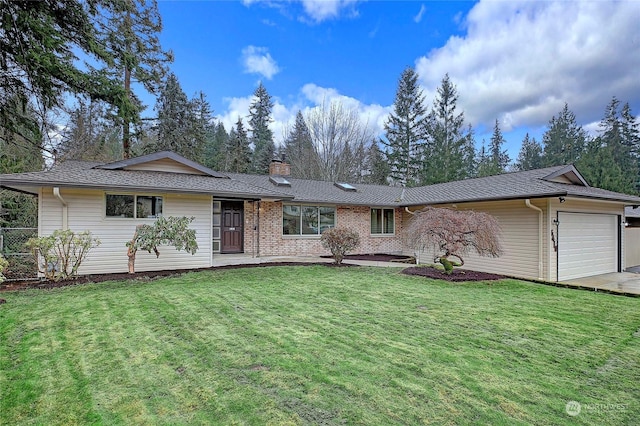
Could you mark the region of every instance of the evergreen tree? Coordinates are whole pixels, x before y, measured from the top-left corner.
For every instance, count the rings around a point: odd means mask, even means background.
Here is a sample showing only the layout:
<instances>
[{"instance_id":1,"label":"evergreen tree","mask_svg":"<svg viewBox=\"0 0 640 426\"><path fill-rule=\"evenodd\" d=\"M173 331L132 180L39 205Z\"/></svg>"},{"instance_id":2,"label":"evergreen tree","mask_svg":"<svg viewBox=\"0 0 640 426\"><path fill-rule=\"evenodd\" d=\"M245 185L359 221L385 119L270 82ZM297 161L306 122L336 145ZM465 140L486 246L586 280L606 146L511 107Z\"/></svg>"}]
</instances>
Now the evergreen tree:
<instances>
[{"instance_id":1,"label":"evergreen tree","mask_svg":"<svg viewBox=\"0 0 640 426\"><path fill-rule=\"evenodd\" d=\"M119 138L119 131L110 125L107 115L105 102L95 101L86 101L78 98L78 106L70 113L69 122L62 134L62 139L57 147L57 160L79 160L109 162L122 158L122 148Z\"/></svg>"},{"instance_id":2,"label":"evergreen tree","mask_svg":"<svg viewBox=\"0 0 640 426\"><path fill-rule=\"evenodd\" d=\"M45 138L39 137L41 128L45 123L45 115L50 109L63 106L67 93L84 94L93 99L110 100L116 97L120 92L118 85L103 73L80 65L77 56L83 55L98 64L108 64L112 58L99 41L94 22L98 14L93 2L89 8L86 2L79 0L51 0L29 1L0 0L0 69L0 138L9 135L19 135L23 142L35 145L40 149L52 152L54 147L45 146ZM38 114L27 108L28 101L37 106Z\"/></svg>"},{"instance_id":3,"label":"evergreen tree","mask_svg":"<svg viewBox=\"0 0 640 426\"><path fill-rule=\"evenodd\" d=\"M477 165L476 176L480 177L491 176L491 158L486 147L486 142L483 138L481 148L478 152L476 161Z\"/></svg>"},{"instance_id":4,"label":"evergreen tree","mask_svg":"<svg viewBox=\"0 0 640 426\"><path fill-rule=\"evenodd\" d=\"M503 150L503 146L506 142L500 129L498 120L496 119L492 136L490 142L488 153L484 155L482 162L478 170L478 176L488 176L500 174L505 172L510 161L509 157L506 150Z\"/></svg>"},{"instance_id":5,"label":"evergreen tree","mask_svg":"<svg viewBox=\"0 0 640 426\"><path fill-rule=\"evenodd\" d=\"M226 166L228 158L228 153L227 149L229 141L229 135L221 122L218 123L210 127L207 133L207 139L204 150L204 159L202 164L214 170L226 170Z\"/></svg>"},{"instance_id":6,"label":"evergreen tree","mask_svg":"<svg viewBox=\"0 0 640 426\"><path fill-rule=\"evenodd\" d=\"M462 149L463 153L462 158L463 162L464 174L465 177L473 177L477 175L477 170L478 166L476 160L476 155L474 134L472 126L469 123Z\"/></svg>"},{"instance_id":7,"label":"evergreen tree","mask_svg":"<svg viewBox=\"0 0 640 426\"><path fill-rule=\"evenodd\" d=\"M535 138L530 138L528 132L523 140L515 166L515 170L521 171L532 170L542 168L542 148Z\"/></svg>"},{"instance_id":8,"label":"evergreen tree","mask_svg":"<svg viewBox=\"0 0 640 426\"><path fill-rule=\"evenodd\" d=\"M251 156L251 150L249 144L249 140L241 118L239 117L235 126L231 131L229 136L227 149L228 155L225 171L237 173L246 173L249 171Z\"/></svg>"},{"instance_id":9,"label":"evergreen tree","mask_svg":"<svg viewBox=\"0 0 640 426\"><path fill-rule=\"evenodd\" d=\"M552 117L549 123L548 129L543 136L543 165L548 166L571 164L577 161L580 157L583 151L587 141L587 136L585 131L577 124L575 115L569 109L566 102L563 109L557 116Z\"/></svg>"},{"instance_id":10,"label":"evergreen tree","mask_svg":"<svg viewBox=\"0 0 640 426\"><path fill-rule=\"evenodd\" d=\"M588 142L584 154L577 163L577 167L590 185L609 190L620 192L627 192L632 193L632 185L629 184L628 177L623 172L620 166L616 163L613 150L609 147L603 144L602 139L598 137Z\"/></svg>"},{"instance_id":11,"label":"evergreen tree","mask_svg":"<svg viewBox=\"0 0 640 426\"><path fill-rule=\"evenodd\" d=\"M27 121L13 131L8 128L0 128L0 173L17 173L43 170L44 162L40 149L43 133L38 129L33 129L29 122L38 122L32 109L28 104L23 107L25 112L29 116ZM38 201L37 197L18 192L0 189L0 227L37 227L37 221Z\"/></svg>"},{"instance_id":12,"label":"evergreen tree","mask_svg":"<svg viewBox=\"0 0 640 426\"><path fill-rule=\"evenodd\" d=\"M388 185L388 178L390 174L390 167L385 158L384 154L381 151L376 141L373 141L370 146L367 154L366 163L368 168L368 172L362 181L369 184Z\"/></svg>"},{"instance_id":13,"label":"evergreen tree","mask_svg":"<svg viewBox=\"0 0 640 426\"><path fill-rule=\"evenodd\" d=\"M638 168L637 148L639 142L637 126L627 104L620 112L618 100L614 97L605 109L605 116L600 123L600 135L593 141L585 155L584 160L580 162L581 169L592 185L618 192L637 194Z\"/></svg>"},{"instance_id":14,"label":"evergreen tree","mask_svg":"<svg viewBox=\"0 0 640 426\"><path fill-rule=\"evenodd\" d=\"M273 134L267 125L272 121L271 114L273 103L270 96L261 82L254 93L254 98L250 106L250 114L249 125L251 129L251 136L250 141L254 146L251 164L251 172L259 174L268 174L269 166L274 157L275 151L275 145L273 141Z\"/></svg>"},{"instance_id":15,"label":"evergreen tree","mask_svg":"<svg viewBox=\"0 0 640 426\"><path fill-rule=\"evenodd\" d=\"M103 8L103 14L98 23L101 42L106 48L112 60L108 70L111 79L120 85L121 91L110 100L116 111L115 120L117 124L122 126L123 157L130 158L132 150L132 136L135 136L135 126L140 125L140 115L144 107L131 88L132 80L141 85L150 93L157 94L167 69L167 64L172 61L172 53L163 51L158 36L162 29L161 19L156 0L125 0L106 3L109 7Z\"/></svg>"},{"instance_id":16,"label":"evergreen tree","mask_svg":"<svg viewBox=\"0 0 640 426\"><path fill-rule=\"evenodd\" d=\"M215 126L212 116L213 112L205 94L201 91L190 101L191 117L191 127L190 131L191 141L191 153L190 158L199 163L203 164L205 157L205 151L208 140L211 138L215 131Z\"/></svg>"},{"instance_id":17,"label":"evergreen tree","mask_svg":"<svg viewBox=\"0 0 640 426\"><path fill-rule=\"evenodd\" d=\"M175 74L170 73L167 78L165 83L160 89L155 108L157 115L157 139L155 143L145 148L147 152L155 152L169 150L186 157L191 157L191 132L194 118L191 109L192 105L183 91Z\"/></svg>"},{"instance_id":18,"label":"evergreen tree","mask_svg":"<svg viewBox=\"0 0 640 426\"><path fill-rule=\"evenodd\" d=\"M630 108L629 103L625 103L622 109L621 115L622 135L623 139L629 147L632 158L635 160L635 165L637 172L635 179L636 192L640 193L640 123L637 121Z\"/></svg>"},{"instance_id":19,"label":"evergreen tree","mask_svg":"<svg viewBox=\"0 0 640 426\"><path fill-rule=\"evenodd\" d=\"M456 88L451 82L449 76L445 75L437 92L432 111L427 115L427 127L428 143L426 148L421 178L422 184L431 184L459 180L469 177L468 150L469 134L463 131L464 121L464 113L455 111L458 97Z\"/></svg>"},{"instance_id":20,"label":"evergreen tree","mask_svg":"<svg viewBox=\"0 0 640 426\"><path fill-rule=\"evenodd\" d=\"M301 111L297 111L296 118L293 128L284 140L282 151L285 155L286 161L290 164L291 170L291 176L304 179L320 179L320 174L317 165L318 165L317 154L312 141L310 133Z\"/></svg>"},{"instance_id":21,"label":"evergreen tree","mask_svg":"<svg viewBox=\"0 0 640 426\"><path fill-rule=\"evenodd\" d=\"M390 170L390 175L392 182L406 186L415 186L419 181L419 173L421 168L425 139L426 110L424 106L424 95L417 82L418 75L412 68L408 67L403 72L399 80L394 103L394 110L389 116L385 124L385 138L381 141L386 147L386 155Z\"/></svg>"}]
</instances>

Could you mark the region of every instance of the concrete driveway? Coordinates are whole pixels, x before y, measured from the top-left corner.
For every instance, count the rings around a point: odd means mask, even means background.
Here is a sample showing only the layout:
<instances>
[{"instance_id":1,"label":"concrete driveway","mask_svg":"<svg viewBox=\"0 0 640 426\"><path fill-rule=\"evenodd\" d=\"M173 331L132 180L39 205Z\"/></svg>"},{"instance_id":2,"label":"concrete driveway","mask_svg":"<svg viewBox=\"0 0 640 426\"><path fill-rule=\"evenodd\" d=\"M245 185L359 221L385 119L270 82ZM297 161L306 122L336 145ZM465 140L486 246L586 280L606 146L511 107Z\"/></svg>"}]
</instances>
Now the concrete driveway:
<instances>
[{"instance_id":1,"label":"concrete driveway","mask_svg":"<svg viewBox=\"0 0 640 426\"><path fill-rule=\"evenodd\" d=\"M612 273L563 281L562 284L566 284L570 286L580 287L592 289L596 291L600 290L629 295L636 295L640 296L640 273L630 272L622 272L620 273Z\"/></svg>"}]
</instances>

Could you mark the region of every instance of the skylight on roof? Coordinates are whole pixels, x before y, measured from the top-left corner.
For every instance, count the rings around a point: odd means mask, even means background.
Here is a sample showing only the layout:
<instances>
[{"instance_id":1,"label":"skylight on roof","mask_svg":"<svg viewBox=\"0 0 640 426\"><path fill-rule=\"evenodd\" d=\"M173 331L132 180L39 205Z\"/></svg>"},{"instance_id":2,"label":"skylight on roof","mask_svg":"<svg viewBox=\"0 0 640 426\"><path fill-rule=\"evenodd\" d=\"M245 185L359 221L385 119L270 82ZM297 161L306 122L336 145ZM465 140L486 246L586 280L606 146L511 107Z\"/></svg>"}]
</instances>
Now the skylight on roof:
<instances>
[{"instance_id":1,"label":"skylight on roof","mask_svg":"<svg viewBox=\"0 0 640 426\"><path fill-rule=\"evenodd\" d=\"M356 190L356 188L350 184L343 182L337 182L333 184L344 191L353 192L357 191Z\"/></svg>"},{"instance_id":2,"label":"skylight on roof","mask_svg":"<svg viewBox=\"0 0 640 426\"><path fill-rule=\"evenodd\" d=\"M281 176L270 176L269 178L270 182L276 186L291 187L291 183L285 178Z\"/></svg>"}]
</instances>

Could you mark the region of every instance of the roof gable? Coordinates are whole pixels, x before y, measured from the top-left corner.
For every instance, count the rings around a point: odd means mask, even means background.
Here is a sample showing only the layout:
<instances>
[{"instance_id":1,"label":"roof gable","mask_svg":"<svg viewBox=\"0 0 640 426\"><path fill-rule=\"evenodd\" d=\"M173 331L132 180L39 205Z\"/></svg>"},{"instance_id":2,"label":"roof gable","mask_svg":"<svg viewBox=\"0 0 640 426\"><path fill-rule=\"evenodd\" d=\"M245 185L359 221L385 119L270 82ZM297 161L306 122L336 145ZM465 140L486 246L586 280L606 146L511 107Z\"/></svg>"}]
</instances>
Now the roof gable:
<instances>
[{"instance_id":1,"label":"roof gable","mask_svg":"<svg viewBox=\"0 0 640 426\"><path fill-rule=\"evenodd\" d=\"M550 174L541 178L544 180L551 182L570 184L583 186L588 187L590 186L584 178L573 165L568 165L555 171Z\"/></svg>"},{"instance_id":2,"label":"roof gable","mask_svg":"<svg viewBox=\"0 0 640 426\"><path fill-rule=\"evenodd\" d=\"M178 173L208 176L219 178L227 178L227 176L212 170L177 154L169 150L160 152L101 165L93 167L96 168L110 170L127 170L150 171Z\"/></svg>"}]
</instances>

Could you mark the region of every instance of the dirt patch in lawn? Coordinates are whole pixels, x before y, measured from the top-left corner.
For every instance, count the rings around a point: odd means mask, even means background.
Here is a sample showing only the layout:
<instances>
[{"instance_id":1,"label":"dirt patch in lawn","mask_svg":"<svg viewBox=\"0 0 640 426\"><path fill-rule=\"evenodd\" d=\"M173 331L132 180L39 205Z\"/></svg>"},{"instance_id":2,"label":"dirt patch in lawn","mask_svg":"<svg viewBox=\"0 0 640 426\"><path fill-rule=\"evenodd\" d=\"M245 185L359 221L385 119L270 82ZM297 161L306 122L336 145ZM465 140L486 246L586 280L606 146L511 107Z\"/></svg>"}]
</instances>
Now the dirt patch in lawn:
<instances>
[{"instance_id":1,"label":"dirt patch in lawn","mask_svg":"<svg viewBox=\"0 0 640 426\"><path fill-rule=\"evenodd\" d=\"M454 269L454 271L450 274L446 274L441 270L431 267L411 267L403 270L402 273L409 275L419 276L453 282L472 281L498 280L507 278L501 275L469 270Z\"/></svg>"},{"instance_id":2,"label":"dirt patch in lawn","mask_svg":"<svg viewBox=\"0 0 640 426\"><path fill-rule=\"evenodd\" d=\"M154 271L138 272L133 274L125 273L120 273L85 275L73 279L62 280L57 282L44 280L14 281L8 281L0 284L0 291L8 291L28 289L50 289L70 286L109 281L131 280L136 281L148 281L159 278L179 275L191 272L223 270L247 268L255 268L279 266L300 266L319 265L327 267L354 267L359 266L350 264L318 263L294 262L273 262L269 263L229 265L206 268Z\"/></svg>"}]
</instances>

